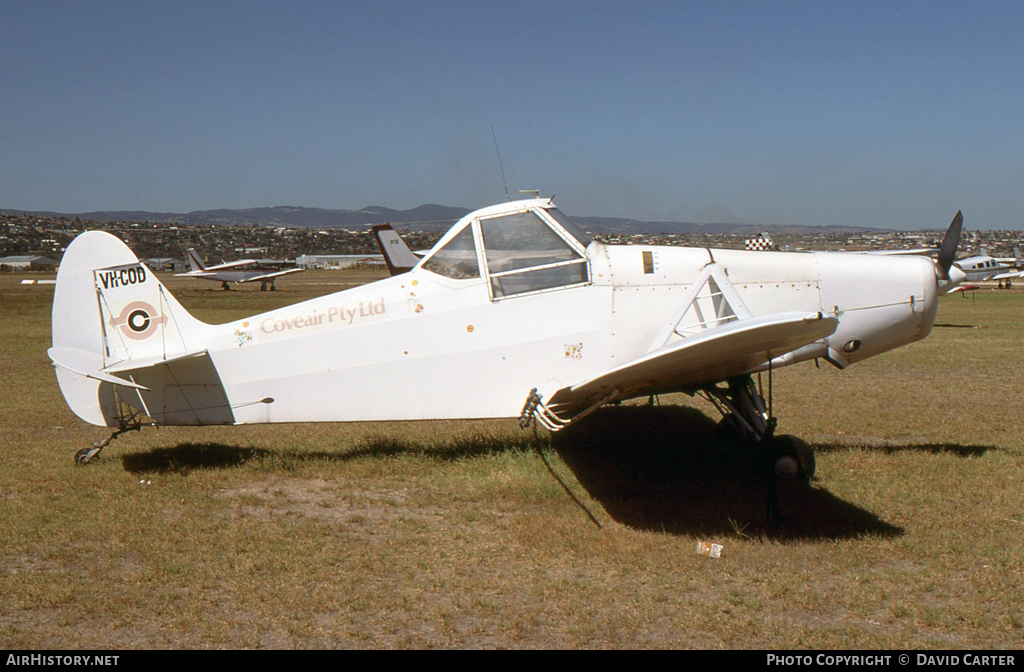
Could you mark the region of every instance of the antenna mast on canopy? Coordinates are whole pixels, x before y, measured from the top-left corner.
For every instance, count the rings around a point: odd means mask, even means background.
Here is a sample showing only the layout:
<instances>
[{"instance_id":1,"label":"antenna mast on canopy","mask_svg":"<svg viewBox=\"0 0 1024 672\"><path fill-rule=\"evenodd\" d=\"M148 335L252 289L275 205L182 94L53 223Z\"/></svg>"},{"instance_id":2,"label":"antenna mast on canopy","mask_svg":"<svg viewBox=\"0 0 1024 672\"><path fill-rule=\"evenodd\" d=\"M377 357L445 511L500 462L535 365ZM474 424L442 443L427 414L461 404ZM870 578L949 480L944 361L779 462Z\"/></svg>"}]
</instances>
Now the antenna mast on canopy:
<instances>
[{"instance_id":1,"label":"antenna mast on canopy","mask_svg":"<svg viewBox=\"0 0 1024 672\"><path fill-rule=\"evenodd\" d=\"M507 186L504 175L502 163L500 157L500 152L498 149L498 145L496 140L496 136L494 131L493 124L491 124L492 138L494 143L499 164L499 171L500 169L506 200L507 201L511 201L508 191Z\"/></svg>"}]
</instances>

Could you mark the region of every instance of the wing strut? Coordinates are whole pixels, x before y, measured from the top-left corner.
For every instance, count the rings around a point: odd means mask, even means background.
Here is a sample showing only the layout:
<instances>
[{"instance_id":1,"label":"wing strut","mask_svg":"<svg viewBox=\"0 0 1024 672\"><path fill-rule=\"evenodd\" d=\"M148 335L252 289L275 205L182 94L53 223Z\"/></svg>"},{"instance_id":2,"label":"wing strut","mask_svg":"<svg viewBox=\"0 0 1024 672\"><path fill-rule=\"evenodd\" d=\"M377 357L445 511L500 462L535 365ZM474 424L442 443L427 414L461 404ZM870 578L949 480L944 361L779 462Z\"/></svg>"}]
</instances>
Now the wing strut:
<instances>
[{"instance_id":1,"label":"wing strut","mask_svg":"<svg viewBox=\"0 0 1024 672\"><path fill-rule=\"evenodd\" d=\"M661 330L648 349L649 354L664 347L674 335L683 338L702 333L730 322L749 318L753 315L729 280L724 269L716 262L711 262L706 265L670 320ZM692 310L694 318L686 322L687 326L680 328L687 316Z\"/></svg>"}]
</instances>

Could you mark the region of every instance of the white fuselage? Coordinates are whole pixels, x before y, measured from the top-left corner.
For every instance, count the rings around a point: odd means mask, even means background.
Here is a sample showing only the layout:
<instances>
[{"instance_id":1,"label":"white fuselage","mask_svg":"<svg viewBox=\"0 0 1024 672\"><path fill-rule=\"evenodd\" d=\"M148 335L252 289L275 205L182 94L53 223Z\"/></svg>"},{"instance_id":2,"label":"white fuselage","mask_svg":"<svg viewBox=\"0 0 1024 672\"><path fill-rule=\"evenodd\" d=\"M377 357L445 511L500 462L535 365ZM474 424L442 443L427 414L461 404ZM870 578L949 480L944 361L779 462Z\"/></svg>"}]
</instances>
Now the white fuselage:
<instances>
[{"instance_id":1,"label":"white fuselage","mask_svg":"<svg viewBox=\"0 0 1024 672\"><path fill-rule=\"evenodd\" d=\"M588 285L492 302L484 279L450 281L418 268L412 272L219 327L212 327L204 340L240 423L318 420L365 420L517 416L532 387L546 395L643 355L711 255L728 269L730 279L755 315L786 311L818 311L839 316L839 328L828 338L797 351L787 364L830 355L845 365L927 336L935 317L934 269L927 259L887 259L825 253L761 253L669 247L592 245L587 250L594 280ZM655 273L643 274L641 252L654 252ZM844 345L861 342L854 352L843 352ZM251 403L269 396L273 404Z\"/></svg>"},{"instance_id":2,"label":"white fuselage","mask_svg":"<svg viewBox=\"0 0 1024 672\"><path fill-rule=\"evenodd\" d=\"M966 258L955 262L955 266L963 271L967 281L979 282L988 280L1000 274L1017 270L1013 264L1004 264L993 258L985 255Z\"/></svg>"},{"instance_id":3,"label":"white fuselage","mask_svg":"<svg viewBox=\"0 0 1024 672\"><path fill-rule=\"evenodd\" d=\"M83 234L65 254L54 302L54 359L64 395L77 414L90 422L117 426L117 398L164 424L210 424L516 417L533 388L545 397L611 371L629 376L632 363L651 354L683 349L690 329L712 334L722 320L815 314L830 327L785 350L760 349L756 359L723 357L713 367L700 364L657 388L690 391L767 367L825 358L840 367L926 337L935 319L938 290L934 265L926 258L834 253L784 253L640 245L614 246L592 241L547 201L540 199L498 205L474 212L455 225L420 264L408 273L226 324L209 326L192 318L119 240L98 232ZM728 291L694 299L710 271ZM623 388L636 393L645 380L639 378ZM636 368L639 376L650 376L652 363Z\"/></svg>"}]
</instances>

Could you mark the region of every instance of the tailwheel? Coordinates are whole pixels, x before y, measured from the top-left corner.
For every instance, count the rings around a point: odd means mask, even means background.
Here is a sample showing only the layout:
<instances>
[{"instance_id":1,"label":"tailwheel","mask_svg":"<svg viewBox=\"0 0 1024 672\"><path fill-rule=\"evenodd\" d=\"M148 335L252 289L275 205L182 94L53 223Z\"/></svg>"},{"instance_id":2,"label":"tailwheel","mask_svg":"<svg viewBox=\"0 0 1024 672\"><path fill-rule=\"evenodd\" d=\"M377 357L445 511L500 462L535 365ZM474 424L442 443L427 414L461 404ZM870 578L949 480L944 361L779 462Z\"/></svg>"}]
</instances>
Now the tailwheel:
<instances>
[{"instance_id":1,"label":"tailwheel","mask_svg":"<svg viewBox=\"0 0 1024 672\"><path fill-rule=\"evenodd\" d=\"M106 439L94 442L90 447L81 449L75 453L75 462L80 465L85 465L89 463L98 456L101 451L113 440L119 436L123 432L134 428L128 428L124 429L120 429L114 432Z\"/></svg>"},{"instance_id":2,"label":"tailwheel","mask_svg":"<svg viewBox=\"0 0 1024 672\"><path fill-rule=\"evenodd\" d=\"M156 423L143 420L143 414L133 409L125 403L115 391L117 397L118 413L117 417L118 428L105 439L94 442L90 447L81 449L75 453L74 459L77 465L86 465L95 459L104 448L121 435L129 431L141 431L142 426L150 426Z\"/></svg>"},{"instance_id":3,"label":"tailwheel","mask_svg":"<svg viewBox=\"0 0 1024 672\"><path fill-rule=\"evenodd\" d=\"M91 461L96 457L109 441L109 440L96 442L91 446L77 451L74 458L76 463L80 465L88 464Z\"/></svg>"}]
</instances>

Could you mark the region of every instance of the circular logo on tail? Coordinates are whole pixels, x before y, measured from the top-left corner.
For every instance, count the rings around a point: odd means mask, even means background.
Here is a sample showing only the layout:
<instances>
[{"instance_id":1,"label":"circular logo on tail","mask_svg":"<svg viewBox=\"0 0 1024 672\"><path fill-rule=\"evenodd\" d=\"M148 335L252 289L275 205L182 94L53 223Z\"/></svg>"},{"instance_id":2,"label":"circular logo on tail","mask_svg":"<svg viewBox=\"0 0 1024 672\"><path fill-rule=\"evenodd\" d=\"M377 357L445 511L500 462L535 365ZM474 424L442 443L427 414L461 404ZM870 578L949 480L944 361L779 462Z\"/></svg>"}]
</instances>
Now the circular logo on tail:
<instances>
[{"instance_id":1,"label":"circular logo on tail","mask_svg":"<svg viewBox=\"0 0 1024 672\"><path fill-rule=\"evenodd\" d=\"M119 328L126 337L135 340L144 340L153 334L158 326L166 323L166 316L158 315L156 310L148 303L141 301L136 301L125 305L119 316L111 318L110 322L111 326Z\"/></svg>"}]
</instances>

